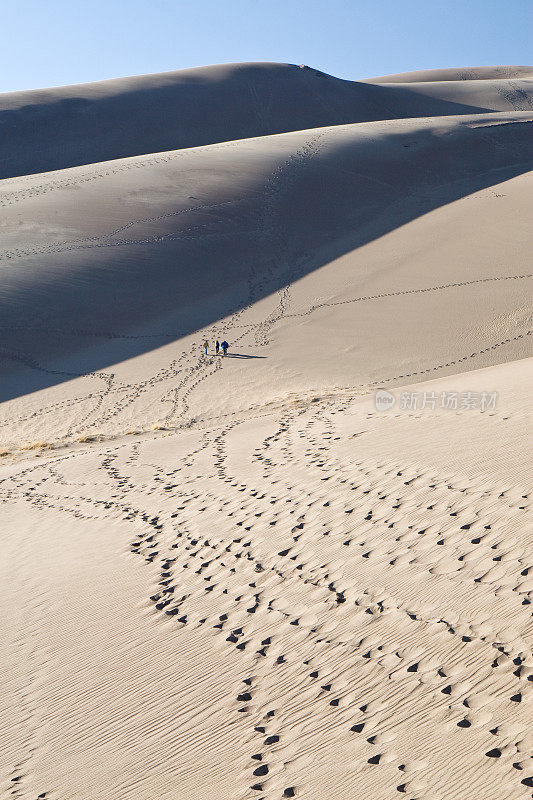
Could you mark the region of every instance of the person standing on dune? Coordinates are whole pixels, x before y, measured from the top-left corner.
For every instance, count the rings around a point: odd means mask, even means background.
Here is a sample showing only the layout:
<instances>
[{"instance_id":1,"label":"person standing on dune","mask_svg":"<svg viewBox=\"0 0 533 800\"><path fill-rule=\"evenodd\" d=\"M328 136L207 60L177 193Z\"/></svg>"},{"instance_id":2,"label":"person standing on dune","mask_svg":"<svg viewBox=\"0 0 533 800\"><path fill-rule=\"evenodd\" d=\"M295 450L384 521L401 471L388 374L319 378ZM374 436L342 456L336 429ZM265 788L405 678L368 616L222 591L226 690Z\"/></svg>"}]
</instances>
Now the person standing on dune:
<instances>
[{"instance_id":1,"label":"person standing on dune","mask_svg":"<svg viewBox=\"0 0 533 800\"><path fill-rule=\"evenodd\" d=\"M215 347L216 349L216 353L218 356L220 348L220 343L218 339L217 338Z\"/></svg>"},{"instance_id":2,"label":"person standing on dune","mask_svg":"<svg viewBox=\"0 0 533 800\"><path fill-rule=\"evenodd\" d=\"M228 342L224 340L221 344L223 355L226 356L229 346Z\"/></svg>"},{"instance_id":3,"label":"person standing on dune","mask_svg":"<svg viewBox=\"0 0 533 800\"><path fill-rule=\"evenodd\" d=\"M207 339L206 339L203 344L205 355L209 354L208 353L208 351L209 343Z\"/></svg>"}]
</instances>

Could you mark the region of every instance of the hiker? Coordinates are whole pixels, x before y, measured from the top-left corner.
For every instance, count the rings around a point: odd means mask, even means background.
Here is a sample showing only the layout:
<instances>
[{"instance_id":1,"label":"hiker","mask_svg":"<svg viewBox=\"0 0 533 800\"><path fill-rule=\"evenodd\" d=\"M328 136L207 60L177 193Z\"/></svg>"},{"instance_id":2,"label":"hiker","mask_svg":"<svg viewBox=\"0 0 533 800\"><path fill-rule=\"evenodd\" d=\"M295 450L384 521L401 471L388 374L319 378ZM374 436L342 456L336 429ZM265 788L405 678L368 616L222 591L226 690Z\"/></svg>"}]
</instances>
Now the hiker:
<instances>
[{"instance_id":1,"label":"hiker","mask_svg":"<svg viewBox=\"0 0 533 800\"><path fill-rule=\"evenodd\" d=\"M228 342L224 340L221 344L223 355L226 356L229 346Z\"/></svg>"},{"instance_id":2,"label":"hiker","mask_svg":"<svg viewBox=\"0 0 533 800\"><path fill-rule=\"evenodd\" d=\"M207 339L204 341L203 348L204 346L205 355L209 354L208 353L208 351L209 343Z\"/></svg>"},{"instance_id":3,"label":"hiker","mask_svg":"<svg viewBox=\"0 0 533 800\"><path fill-rule=\"evenodd\" d=\"M216 341L216 353L218 356L220 348L220 343L218 339Z\"/></svg>"}]
</instances>

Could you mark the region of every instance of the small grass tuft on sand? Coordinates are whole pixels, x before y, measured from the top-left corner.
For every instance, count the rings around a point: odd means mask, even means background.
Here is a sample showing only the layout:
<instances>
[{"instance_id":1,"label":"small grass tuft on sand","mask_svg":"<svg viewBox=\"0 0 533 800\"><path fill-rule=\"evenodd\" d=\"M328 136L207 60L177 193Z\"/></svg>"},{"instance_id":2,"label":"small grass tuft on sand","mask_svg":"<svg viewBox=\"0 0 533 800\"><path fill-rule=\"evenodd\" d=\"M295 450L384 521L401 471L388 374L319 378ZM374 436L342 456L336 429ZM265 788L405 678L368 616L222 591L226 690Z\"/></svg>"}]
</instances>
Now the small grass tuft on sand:
<instances>
[{"instance_id":1,"label":"small grass tuft on sand","mask_svg":"<svg viewBox=\"0 0 533 800\"><path fill-rule=\"evenodd\" d=\"M77 437L77 441L81 443L97 442L102 441L103 437L99 432L94 434L83 434Z\"/></svg>"}]
</instances>

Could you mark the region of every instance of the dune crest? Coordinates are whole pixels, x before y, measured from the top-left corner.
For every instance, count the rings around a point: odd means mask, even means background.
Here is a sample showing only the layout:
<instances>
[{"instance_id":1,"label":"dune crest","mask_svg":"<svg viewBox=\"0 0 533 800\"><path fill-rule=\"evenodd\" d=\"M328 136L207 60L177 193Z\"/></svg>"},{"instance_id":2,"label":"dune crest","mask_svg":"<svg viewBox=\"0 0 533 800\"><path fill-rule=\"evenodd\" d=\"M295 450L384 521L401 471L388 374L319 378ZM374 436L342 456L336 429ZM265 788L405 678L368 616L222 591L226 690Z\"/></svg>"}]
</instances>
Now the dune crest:
<instances>
[{"instance_id":1,"label":"dune crest","mask_svg":"<svg viewBox=\"0 0 533 800\"><path fill-rule=\"evenodd\" d=\"M495 66L435 69L416 71L387 75L373 78L366 81L373 83L406 83L455 81L510 80L529 80L533 78L533 66L507 65L509 66Z\"/></svg>"},{"instance_id":2,"label":"dune crest","mask_svg":"<svg viewBox=\"0 0 533 800\"><path fill-rule=\"evenodd\" d=\"M2 155L0 178L31 174L138 155L313 128L386 119L442 116L512 110L533 111L531 68L511 67L463 71L472 77L461 82L451 90L439 72L420 78L388 76L363 82L342 80L306 66L275 63L221 64L220 65L71 86L0 94L0 124L2 131ZM480 86L477 73L487 74L487 80ZM418 82L432 79L431 87L419 87Z\"/></svg>"}]
</instances>

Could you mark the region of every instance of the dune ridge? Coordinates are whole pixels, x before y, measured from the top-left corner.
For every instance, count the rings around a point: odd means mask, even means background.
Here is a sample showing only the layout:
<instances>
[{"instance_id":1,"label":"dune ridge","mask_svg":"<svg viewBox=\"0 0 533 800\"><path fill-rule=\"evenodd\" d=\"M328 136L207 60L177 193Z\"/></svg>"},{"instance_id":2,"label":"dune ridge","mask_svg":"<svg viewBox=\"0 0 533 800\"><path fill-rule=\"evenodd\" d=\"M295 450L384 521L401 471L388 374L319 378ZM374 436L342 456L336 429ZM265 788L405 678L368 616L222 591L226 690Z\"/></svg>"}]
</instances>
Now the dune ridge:
<instances>
[{"instance_id":1,"label":"dune ridge","mask_svg":"<svg viewBox=\"0 0 533 800\"><path fill-rule=\"evenodd\" d=\"M387 75L369 79L365 82L392 83L448 81L497 80L524 79L528 80L533 77L533 70L531 66L510 65L506 66L496 66L432 69Z\"/></svg>"},{"instance_id":2,"label":"dune ridge","mask_svg":"<svg viewBox=\"0 0 533 800\"><path fill-rule=\"evenodd\" d=\"M472 71L473 79L465 80L451 89L435 72L431 86L417 85L422 79L407 76L402 86L396 85L403 76L389 76L362 82L342 80L306 66L275 63L222 64L221 65L79 85L0 94L0 125L2 129L2 159L0 163L0 178L37 173L115 159L253 137L326 126L381 120L516 110L532 111L533 85L530 68L509 67L489 72L482 84L477 77L477 71Z\"/></svg>"}]
</instances>

